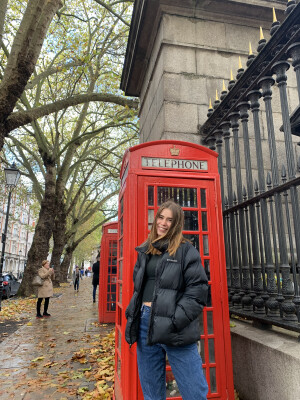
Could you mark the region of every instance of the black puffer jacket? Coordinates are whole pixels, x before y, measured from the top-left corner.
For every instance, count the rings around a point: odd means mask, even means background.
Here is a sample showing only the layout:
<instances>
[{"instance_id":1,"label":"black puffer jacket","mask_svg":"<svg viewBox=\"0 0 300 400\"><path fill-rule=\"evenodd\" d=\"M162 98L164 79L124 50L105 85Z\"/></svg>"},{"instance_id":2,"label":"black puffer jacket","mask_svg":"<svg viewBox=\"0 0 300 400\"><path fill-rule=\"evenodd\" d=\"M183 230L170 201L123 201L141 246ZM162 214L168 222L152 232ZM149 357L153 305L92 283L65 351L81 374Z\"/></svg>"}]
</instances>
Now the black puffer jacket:
<instances>
[{"instance_id":1,"label":"black puffer jacket","mask_svg":"<svg viewBox=\"0 0 300 400\"><path fill-rule=\"evenodd\" d=\"M170 256L168 252L164 253L156 269L155 287L152 305L148 335L148 345L159 343L174 346L180 346L193 343L200 339L200 330L198 317L206 304L208 289L208 281L203 267L201 263L199 252L195 249L191 243L187 242L181 244L174 256ZM133 275L134 285L134 293L126 310L126 314L127 322L125 334L126 341L130 344L137 342L138 336L143 282L146 265L149 257L146 253L148 246L142 245L136 249L138 252L138 258L135 266Z\"/></svg>"}]
</instances>

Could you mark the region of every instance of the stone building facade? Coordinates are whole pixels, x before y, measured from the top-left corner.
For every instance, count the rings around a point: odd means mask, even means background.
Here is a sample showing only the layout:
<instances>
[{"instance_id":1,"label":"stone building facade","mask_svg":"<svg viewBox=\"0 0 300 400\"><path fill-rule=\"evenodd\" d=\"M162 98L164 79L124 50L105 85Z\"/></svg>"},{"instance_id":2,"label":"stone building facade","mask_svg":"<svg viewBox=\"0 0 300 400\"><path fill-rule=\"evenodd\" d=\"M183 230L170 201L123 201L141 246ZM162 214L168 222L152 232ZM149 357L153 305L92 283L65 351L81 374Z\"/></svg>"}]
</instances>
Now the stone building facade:
<instances>
[{"instance_id":1,"label":"stone building facade","mask_svg":"<svg viewBox=\"0 0 300 400\"><path fill-rule=\"evenodd\" d=\"M26 200L20 204L17 194L13 191L11 200L10 211L5 250L5 256L3 269L3 273L8 272L12 272L17 278L21 277L26 267L27 255L32 243L35 221L31 210L30 209L30 196L27 196ZM2 196L2 203L0 206L0 233L4 233L4 228L6 216L7 204L6 205L7 196Z\"/></svg>"}]
</instances>

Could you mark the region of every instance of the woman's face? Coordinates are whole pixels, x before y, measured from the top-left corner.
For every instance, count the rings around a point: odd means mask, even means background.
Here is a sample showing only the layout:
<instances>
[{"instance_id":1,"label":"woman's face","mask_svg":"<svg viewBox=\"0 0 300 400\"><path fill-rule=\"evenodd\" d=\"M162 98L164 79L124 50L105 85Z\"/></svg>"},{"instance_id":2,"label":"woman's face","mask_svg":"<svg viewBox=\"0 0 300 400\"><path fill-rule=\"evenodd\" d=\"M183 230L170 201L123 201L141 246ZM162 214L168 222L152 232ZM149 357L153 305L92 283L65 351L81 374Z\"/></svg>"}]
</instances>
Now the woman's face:
<instances>
[{"instance_id":1,"label":"woman's face","mask_svg":"<svg viewBox=\"0 0 300 400\"><path fill-rule=\"evenodd\" d=\"M156 225L157 233L158 237L165 235L169 230L172 224L173 218L173 214L171 210L167 208L162 210L157 219Z\"/></svg>"},{"instance_id":2,"label":"woman's face","mask_svg":"<svg viewBox=\"0 0 300 400\"><path fill-rule=\"evenodd\" d=\"M49 269L49 265L50 265L48 261L45 265L44 263L44 267L48 269Z\"/></svg>"}]
</instances>

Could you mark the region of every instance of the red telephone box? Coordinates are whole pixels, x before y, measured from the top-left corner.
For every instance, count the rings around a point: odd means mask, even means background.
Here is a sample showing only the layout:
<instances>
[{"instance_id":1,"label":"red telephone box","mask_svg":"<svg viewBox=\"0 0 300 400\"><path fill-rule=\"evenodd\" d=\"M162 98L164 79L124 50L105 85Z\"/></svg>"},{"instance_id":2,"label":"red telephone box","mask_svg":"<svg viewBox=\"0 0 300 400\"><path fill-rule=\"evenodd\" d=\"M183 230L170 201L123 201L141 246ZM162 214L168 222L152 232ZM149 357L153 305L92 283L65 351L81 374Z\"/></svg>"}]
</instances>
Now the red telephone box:
<instances>
[{"instance_id":1,"label":"red telephone box","mask_svg":"<svg viewBox=\"0 0 300 400\"><path fill-rule=\"evenodd\" d=\"M121 188L119 196L118 261L115 366L115 400L139 400L143 398L138 376L136 356L136 344L130 348L125 339L125 328L126 324L125 311L133 292L132 275L137 256L135 248L147 238L158 207L166 200L172 199L182 206L185 215L184 236L190 239L200 253L203 265L209 280L209 295L208 304L199 319L201 330L201 337L199 348L203 362L203 368L209 387L208 399L233 400L234 396L227 291L221 203L220 184L217 163L217 153L199 145L185 142L165 140L145 143L128 149L124 155L121 173ZM167 399L181 399L170 367L167 362Z\"/></svg>"},{"instance_id":2,"label":"red telephone box","mask_svg":"<svg viewBox=\"0 0 300 400\"><path fill-rule=\"evenodd\" d=\"M117 244L118 222L111 222L103 225L102 230L102 235L100 255L99 293L99 300L98 304L99 314L99 322L104 323L108 323L115 322L116 302L116 292L117 270Z\"/></svg>"}]
</instances>

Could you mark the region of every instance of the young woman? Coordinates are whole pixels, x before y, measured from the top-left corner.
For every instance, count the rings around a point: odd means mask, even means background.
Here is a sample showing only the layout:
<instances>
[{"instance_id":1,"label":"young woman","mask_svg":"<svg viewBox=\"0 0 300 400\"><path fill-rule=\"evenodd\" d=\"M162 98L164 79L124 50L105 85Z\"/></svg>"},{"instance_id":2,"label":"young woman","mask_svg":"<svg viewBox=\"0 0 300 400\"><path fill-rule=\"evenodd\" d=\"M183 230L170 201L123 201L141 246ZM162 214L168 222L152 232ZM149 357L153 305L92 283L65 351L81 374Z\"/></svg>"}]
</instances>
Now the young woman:
<instances>
[{"instance_id":1,"label":"young woman","mask_svg":"<svg viewBox=\"0 0 300 400\"><path fill-rule=\"evenodd\" d=\"M200 330L198 317L206 304L208 289L208 281L198 252L189 241L185 240L182 234L184 217L181 207L172 201L166 201L158 210L150 233L146 242L137 248L138 256L133 275L134 285L134 293L126 312L127 322L125 336L127 342L131 345L137 341L137 356L139 376L145 400L166 400L166 382L165 369L167 356L183 400L205 400L208 390L208 386L202 370L202 361L197 349L197 342L200 338Z\"/></svg>"},{"instance_id":2,"label":"young woman","mask_svg":"<svg viewBox=\"0 0 300 400\"><path fill-rule=\"evenodd\" d=\"M50 317L51 316L48 312L49 298L53 296L53 286L52 281L54 278L54 272L53 268L50 268L49 261L45 259L42 263L42 267L38 270L38 275L42 278L43 282L43 285L38 287L37 313L36 318ZM44 311L42 316L40 310L43 298L45 299L44 302Z\"/></svg>"}]
</instances>

